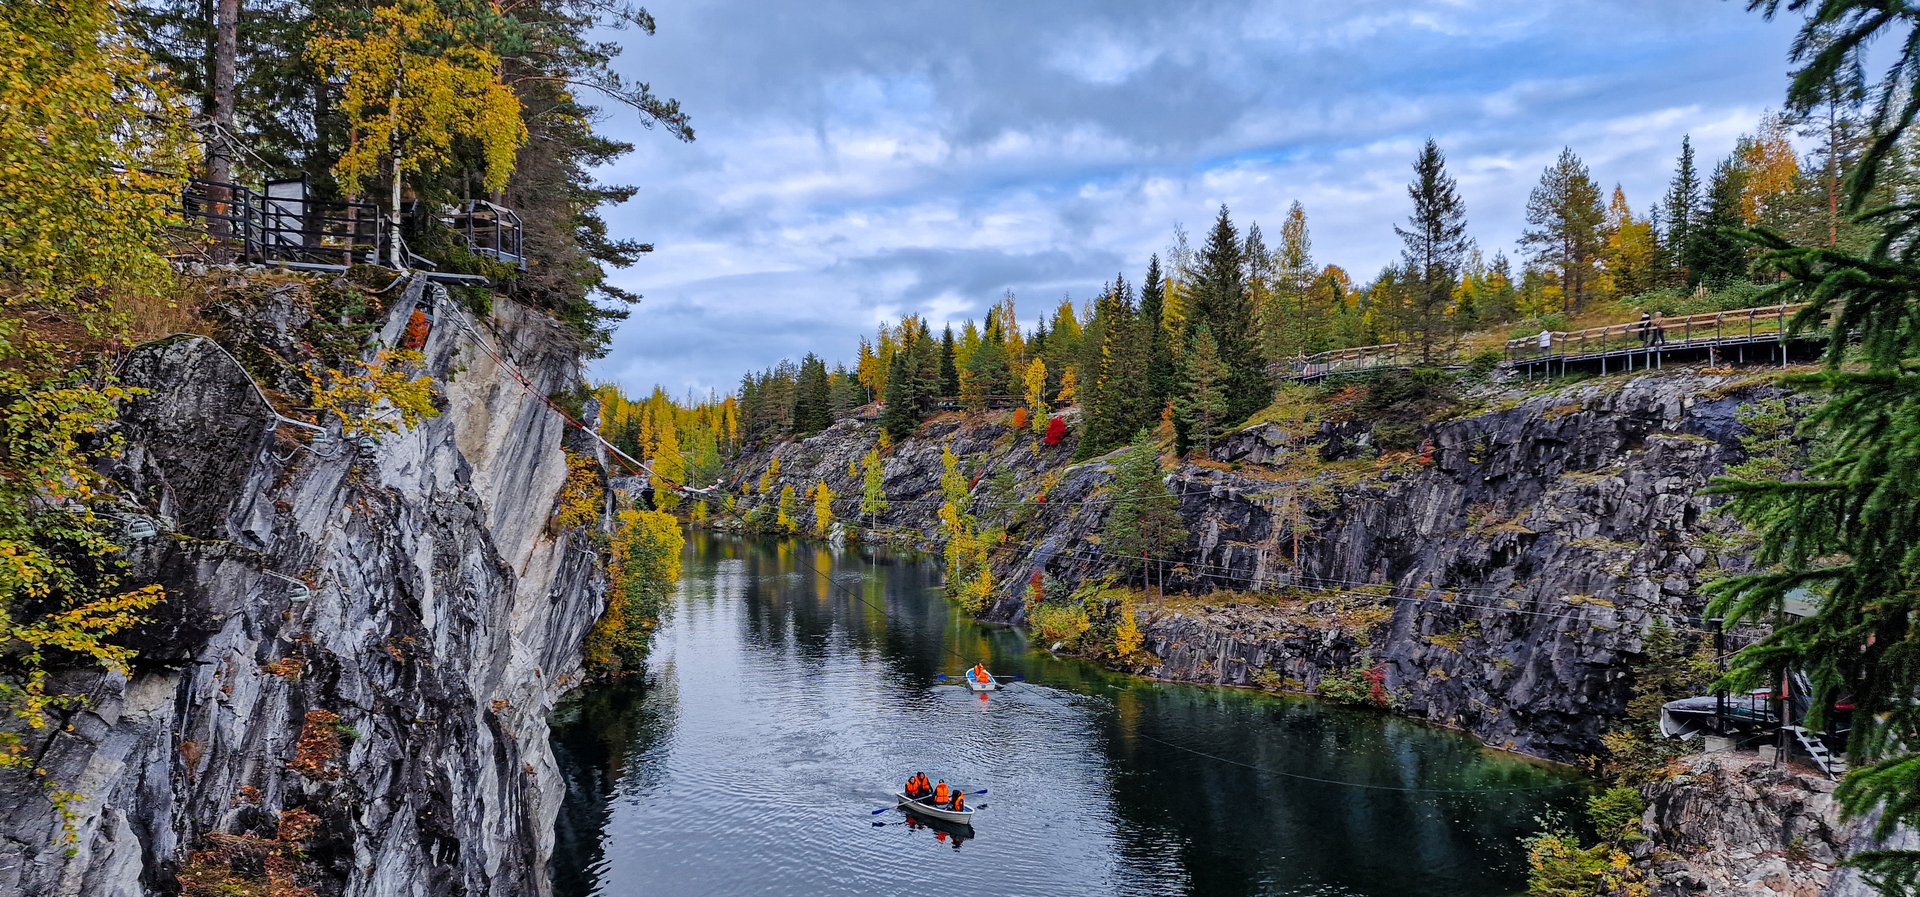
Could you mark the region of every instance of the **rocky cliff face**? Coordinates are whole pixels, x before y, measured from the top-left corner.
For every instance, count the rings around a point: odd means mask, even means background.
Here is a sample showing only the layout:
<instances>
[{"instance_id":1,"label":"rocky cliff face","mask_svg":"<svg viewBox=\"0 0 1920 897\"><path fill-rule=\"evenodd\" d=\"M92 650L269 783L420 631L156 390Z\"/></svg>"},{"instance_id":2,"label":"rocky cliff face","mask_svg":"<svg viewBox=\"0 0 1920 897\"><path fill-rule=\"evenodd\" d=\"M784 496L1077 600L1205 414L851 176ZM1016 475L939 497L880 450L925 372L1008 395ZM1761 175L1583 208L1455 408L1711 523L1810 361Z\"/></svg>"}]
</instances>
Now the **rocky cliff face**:
<instances>
[{"instance_id":1,"label":"rocky cliff face","mask_svg":"<svg viewBox=\"0 0 1920 897\"><path fill-rule=\"evenodd\" d=\"M1841 825L1832 795L1836 784L1822 775L1799 767L1761 762L1751 754L1725 753L1697 757L1685 773L1642 789L1649 806L1642 820L1643 841L1634 848L1636 863L1651 872L1652 897L1724 897L1771 894L1787 897L1818 897L1823 894L1863 897L1874 892L1861 887L1854 872L1835 873L1838 863L1853 852L1858 827Z\"/></svg>"},{"instance_id":2,"label":"rocky cliff face","mask_svg":"<svg viewBox=\"0 0 1920 897\"><path fill-rule=\"evenodd\" d=\"M601 572L585 533L549 533L548 522L567 470L562 421L527 395L476 343L445 296L417 281L394 287L387 305L365 313L380 344L395 344L415 307L430 308L438 321L423 349L443 413L370 446L299 447L228 352L206 338L178 338L138 349L125 360L124 381L145 390L123 412L126 451L110 475L161 517L161 536L129 543L134 576L163 582L169 598L136 637L141 656L132 678L70 673L61 686L91 699L31 744L48 778L77 793L70 846L36 776L0 782L0 894L131 896L158 892L349 895L542 894L561 786L549 751L545 715L580 670L579 645L603 606ZM295 283L226 308L234 346L271 391L312 359L309 288ZM488 336L545 392L570 390L580 382L579 354L550 322L503 302Z\"/></svg>"},{"instance_id":3,"label":"rocky cliff face","mask_svg":"<svg viewBox=\"0 0 1920 897\"><path fill-rule=\"evenodd\" d=\"M1732 375L1677 373L1595 381L1539 395L1512 394L1491 409L1422 427L1423 450L1380 453L1366 421L1327 419L1305 434L1257 425L1224 439L1205 464L1188 464L1168 476L1190 536L1177 565L1164 571L1172 603L1136 609L1148 656L1133 667L1146 675L1197 682L1315 691L1327 677L1374 672L1401 713L1474 732L1496 746L1563 761L1594 752L1631 693L1629 670L1655 617L1698 637L1699 583L1744 560L1731 546L1734 529L1697 490L1742 453L1736 408L1762 394ZM941 446L948 443L978 477L973 495L984 522L1008 528L1008 544L995 555L1004 595L985 616L1012 623L1025 619L1025 585L1036 570L1068 586L1109 572L1141 583L1141 563L1114 558L1100 547L1112 467L1104 459L1064 468L1072 443L1050 448L987 419L947 419L894 447L884 469L893 508L876 520L891 534L935 538ZM878 438L873 425L844 422L823 434L745 458L738 473L756 480L777 454L783 477L801 493L823 478L840 496L859 496L859 481L848 469Z\"/></svg>"}]
</instances>

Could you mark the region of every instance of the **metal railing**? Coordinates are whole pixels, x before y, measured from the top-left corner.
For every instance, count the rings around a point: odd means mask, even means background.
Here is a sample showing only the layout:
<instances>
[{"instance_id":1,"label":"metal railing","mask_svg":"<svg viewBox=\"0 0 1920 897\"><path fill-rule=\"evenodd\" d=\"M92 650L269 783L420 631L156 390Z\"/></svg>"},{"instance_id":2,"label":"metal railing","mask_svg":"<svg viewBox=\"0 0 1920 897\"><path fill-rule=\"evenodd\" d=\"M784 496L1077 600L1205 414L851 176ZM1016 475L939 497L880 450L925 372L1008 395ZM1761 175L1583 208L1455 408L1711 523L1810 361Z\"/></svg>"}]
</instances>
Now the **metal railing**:
<instances>
[{"instance_id":1,"label":"metal railing","mask_svg":"<svg viewBox=\"0 0 1920 897\"><path fill-rule=\"evenodd\" d=\"M1598 356L1619 352L1683 349L1784 338L1790 320L1807 305L1798 303L1707 313L1616 324L1565 332L1551 331L1505 341L1506 360L1516 362Z\"/></svg>"},{"instance_id":2,"label":"metal railing","mask_svg":"<svg viewBox=\"0 0 1920 897\"><path fill-rule=\"evenodd\" d=\"M513 210L482 200L470 200L455 208L451 213L440 216L442 223L464 235L472 252L499 262L511 264L523 270L526 266L523 229L519 217Z\"/></svg>"},{"instance_id":3,"label":"metal railing","mask_svg":"<svg viewBox=\"0 0 1920 897\"><path fill-rule=\"evenodd\" d=\"M381 208L373 203L315 199L308 195L304 180L268 182L264 191L242 185L195 178L189 180L174 211L183 218L176 231L188 245L176 250L181 255L198 253L255 263L288 262L351 266L356 263L380 263L393 230ZM474 254L525 269L523 225L515 211L483 200L471 200L443 210L436 216L441 223L463 236Z\"/></svg>"},{"instance_id":4,"label":"metal railing","mask_svg":"<svg viewBox=\"0 0 1920 897\"><path fill-rule=\"evenodd\" d=\"M347 265L375 260L385 228L382 214L374 204L315 199L305 195L304 189L280 191L271 183L264 193L241 185L191 178L183 192L177 212L185 219L181 229L216 252L224 251L250 262L284 261Z\"/></svg>"}]
</instances>

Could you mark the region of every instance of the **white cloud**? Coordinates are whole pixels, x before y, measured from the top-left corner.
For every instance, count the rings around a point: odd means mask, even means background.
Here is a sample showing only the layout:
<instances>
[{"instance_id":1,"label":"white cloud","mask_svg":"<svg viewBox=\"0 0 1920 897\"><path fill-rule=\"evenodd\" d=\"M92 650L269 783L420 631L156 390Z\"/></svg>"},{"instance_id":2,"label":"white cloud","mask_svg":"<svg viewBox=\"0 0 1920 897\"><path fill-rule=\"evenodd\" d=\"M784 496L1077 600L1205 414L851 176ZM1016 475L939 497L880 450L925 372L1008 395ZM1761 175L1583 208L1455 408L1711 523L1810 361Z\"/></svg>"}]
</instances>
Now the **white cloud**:
<instances>
[{"instance_id":1,"label":"white cloud","mask_svg":"<svg viewBox=\"0 0 1920 897\"><path fill-rule=\"evenodd\" d=\"M633 73L688 105L701 139L686 146L612 122L609 130L638 144L606 179L643 187L635 201L608 214L618 234L655 242L659 251L614 280L647 295L595 372L637 389L729 388L743 371L813 351L844 360L879 318L914 310L941 320L976 317L1007 288L1017 290L1029 318L1067 292L1084 299L1119 270L1135 281L1181 220L1198 239L1220 203L1272 230L1295 198L1307 206L1317 258L1366 278L1399 252L1391 226L1405 218L1407 167L1424 138L1439 139L1466 198L1472 231L1486 250L1513 250L1528 190L1562 146L1573 145L1603 183L1621 182L1637 210L1660 194L1684 133L1709 164L1781 96L1790 23L1765 24L1731 4L1478 2L1228 3L1191 8L1113 0L1001 7L991 16L949 4L823 2L801 16L766 0L650 3L661 31L633 46Z\"/></svg>"}]
</instances>

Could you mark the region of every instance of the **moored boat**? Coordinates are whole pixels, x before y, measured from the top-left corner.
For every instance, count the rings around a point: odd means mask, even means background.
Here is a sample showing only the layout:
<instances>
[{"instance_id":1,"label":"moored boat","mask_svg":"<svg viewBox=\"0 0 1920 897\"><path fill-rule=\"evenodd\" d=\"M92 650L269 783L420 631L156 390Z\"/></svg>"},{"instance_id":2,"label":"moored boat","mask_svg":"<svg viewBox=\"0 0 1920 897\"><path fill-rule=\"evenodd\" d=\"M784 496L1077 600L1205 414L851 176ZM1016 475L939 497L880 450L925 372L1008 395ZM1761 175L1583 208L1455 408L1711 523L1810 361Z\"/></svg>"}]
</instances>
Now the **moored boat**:
<instances>
[{"instance_id":1,"label":"moored boat","mask_svg":"<svg viewBox=\"0 0 1920 897\"><path fill-rule=\"evenodd\" d=\"M932 802L932 798L916 799L910 797L904 792L895 792L901 808L909 812L940 821L969 826L974 810L970 808L958 811L939 806Z\"/></svg>"}]
</instances>

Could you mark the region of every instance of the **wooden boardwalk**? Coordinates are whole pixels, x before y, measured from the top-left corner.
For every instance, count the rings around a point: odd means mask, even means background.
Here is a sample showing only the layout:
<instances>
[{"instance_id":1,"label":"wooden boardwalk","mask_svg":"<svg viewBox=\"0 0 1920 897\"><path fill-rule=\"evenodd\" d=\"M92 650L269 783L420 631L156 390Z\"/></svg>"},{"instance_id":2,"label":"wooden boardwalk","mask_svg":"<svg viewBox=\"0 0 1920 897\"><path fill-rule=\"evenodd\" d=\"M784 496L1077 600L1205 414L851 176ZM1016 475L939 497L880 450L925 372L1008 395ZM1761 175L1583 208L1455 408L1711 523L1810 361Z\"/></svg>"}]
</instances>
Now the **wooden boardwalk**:
<instances>
[{"instance_id":1,"label":"wooden boardwalk","mask_svg":"<svg viewBox=\"0 0 1920 897\"><path fill-rule=\"evenodd\" d=\"M1666 361L1708 360L1731 363L1785 362L1791 352L1824 343L1828 337L1825 325L1788 336L1789 324L1805 304L1789 304L1624 323L1572 331L1552 331L1508 340L1504 347L1505 365L1527 376L1550 376L1574 371L1603 373L1663 367ZM1394 343L1322 352L1269 367L1275 379L1309 384L1337 376L1360 375L1410 368L1421 360L1417 349L1410 344Z\"/></svg>"},{"instance_id":2,"label":"wooden boardwalk","mask_svg":"<svg viewBox=\"0 0 1920 897\"><path fill-rule=\"evenodd\" d=\"M1662 367L1667 360L1703 360L1738 363L1766 360L1784 364L1795 345L1825 343L1828 334L1824 326L1789 335L1790 323L1806 304L1787 304L1616 324L1565 332L1547 331L1506 341L1506 363L1527 376L1552 375L1576 370L1604 374L1630 370Z\"/></svg>"}]
</instances>

